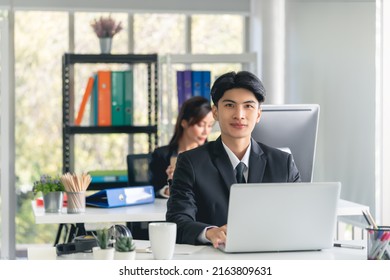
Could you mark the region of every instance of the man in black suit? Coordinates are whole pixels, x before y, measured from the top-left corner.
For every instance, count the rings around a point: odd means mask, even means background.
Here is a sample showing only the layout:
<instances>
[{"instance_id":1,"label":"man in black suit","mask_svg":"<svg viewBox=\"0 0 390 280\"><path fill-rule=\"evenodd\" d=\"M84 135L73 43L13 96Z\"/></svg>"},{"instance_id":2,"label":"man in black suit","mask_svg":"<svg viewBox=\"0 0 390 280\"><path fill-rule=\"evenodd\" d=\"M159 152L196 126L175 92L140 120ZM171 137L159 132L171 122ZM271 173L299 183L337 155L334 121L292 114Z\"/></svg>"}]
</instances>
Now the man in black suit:
<instances>
[{"instance_id":1,"label":"man in black suit","mask_svg":"<svg viewBox=\"0 0 390 280\"><path fill-rule=\"evenodd\" d=\"M300 182L300 174L290 154L254 141L251 136L254 126L260 121L261 111L261 105L265 97L265 90L261 81L252 73L245 71L237 72L229 72L219 77L214 83L211 90L213 105L212 110L215 120L219 122L221 133L219 138L195 149L179 154L168 201L166 219L177 224L177 243L198 244L212 243L215 248L226 240L226 229L229 195L231 185L241 179L236 177L236 166L244 164L244 180L249 183L260 182Z\"/></svg>"}]
</instances>

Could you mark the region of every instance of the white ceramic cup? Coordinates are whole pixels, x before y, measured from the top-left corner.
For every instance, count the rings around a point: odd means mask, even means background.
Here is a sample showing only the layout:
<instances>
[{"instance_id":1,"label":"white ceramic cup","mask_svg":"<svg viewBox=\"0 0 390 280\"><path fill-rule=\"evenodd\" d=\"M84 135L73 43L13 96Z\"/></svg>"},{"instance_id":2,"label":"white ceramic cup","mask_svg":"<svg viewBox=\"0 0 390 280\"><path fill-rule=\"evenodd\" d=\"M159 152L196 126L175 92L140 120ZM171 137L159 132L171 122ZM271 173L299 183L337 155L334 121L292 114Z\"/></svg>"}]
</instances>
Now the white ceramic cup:
<instances>
[{"instance_id":1,"label":"white ceramic cup","mask_svg":"<svg viewBox=\"0 0 390 280\"><path fill-rule=\"evenodd\" d=\"M175 247L176 239L176 228L177 228L175 223L163 222L157 222L153 223L150 223L148 227L149 231L149 237L152 251L154 259L159 260L168 260L172 259Z\"/></svg>"}]
</instances>

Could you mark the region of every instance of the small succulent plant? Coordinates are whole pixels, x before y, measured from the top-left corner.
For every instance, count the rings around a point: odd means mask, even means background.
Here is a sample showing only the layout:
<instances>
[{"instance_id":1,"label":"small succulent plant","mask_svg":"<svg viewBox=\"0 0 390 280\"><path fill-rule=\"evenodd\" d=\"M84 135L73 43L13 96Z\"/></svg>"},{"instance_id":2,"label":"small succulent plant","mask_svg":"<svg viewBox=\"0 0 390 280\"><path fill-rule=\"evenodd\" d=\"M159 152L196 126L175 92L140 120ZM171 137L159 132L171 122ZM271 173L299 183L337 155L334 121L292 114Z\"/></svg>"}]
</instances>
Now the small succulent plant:
<instances>
[{"instance_id":1,"label":"small succulent plant","mask_svg":"<svg viewBox=\"0 0 390 280\"><path fill-rule=\"evenodd\" d=\"M119 252L130 252L134 250L135 250L135 246L133 242L133 238L128 236L120 236L116 238L115 245L115 250Z\"/></svg>"},{"instance_id":2,"label":"small succulent plant","mask_svg":"<svg viewBox=\"0 0 390 280\"><path fill-rule=\"evenodd\" d=\"M105 249L109 248L110 239L111 237L110 232L108 228L104 228L102 229L98 229L96 230L96 234L93 234L96 239L98 244L101 249Z\"/></svg>"}]
</instances>

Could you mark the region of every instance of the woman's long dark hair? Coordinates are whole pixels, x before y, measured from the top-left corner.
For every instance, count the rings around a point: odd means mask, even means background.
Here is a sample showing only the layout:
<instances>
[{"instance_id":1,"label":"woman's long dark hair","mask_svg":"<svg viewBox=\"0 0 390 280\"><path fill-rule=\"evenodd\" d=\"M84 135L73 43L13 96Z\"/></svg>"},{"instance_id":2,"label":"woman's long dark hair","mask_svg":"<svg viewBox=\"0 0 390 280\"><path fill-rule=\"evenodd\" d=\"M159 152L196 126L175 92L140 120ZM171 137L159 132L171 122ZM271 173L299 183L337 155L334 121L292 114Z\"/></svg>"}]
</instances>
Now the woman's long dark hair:
<instances>
[{"instance_id":1,"label":"woman's long dark hair","mask_svg":"<svg viewBox=\"0 0 390 280\"><path fill-rule=\"evenodd\" d=\"M182 105L179 112L176 122L174 133L169 143L170 148L178 147L179 141L183 134L184 130L181 124L183 120L187 121L189 126L195 125L201 121L211 110L210 100L200 96L195 96L185 101Z\"/></svg>"}]
</instances>

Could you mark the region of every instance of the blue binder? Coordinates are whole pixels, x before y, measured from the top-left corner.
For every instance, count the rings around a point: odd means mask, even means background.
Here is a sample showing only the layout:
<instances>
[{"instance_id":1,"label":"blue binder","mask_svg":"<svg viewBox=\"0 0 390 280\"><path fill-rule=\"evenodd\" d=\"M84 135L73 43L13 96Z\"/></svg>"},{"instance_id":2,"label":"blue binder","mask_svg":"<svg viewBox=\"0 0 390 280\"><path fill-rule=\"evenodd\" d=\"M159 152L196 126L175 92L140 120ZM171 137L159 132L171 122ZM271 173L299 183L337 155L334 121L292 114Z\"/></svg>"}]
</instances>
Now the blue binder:
<instances>
[{"instance_id":1,"label":"blue binder","mask_svg":"<svg viewBox=\"0 0 390 280\"><path fill-rule=\"evenodd\" d=\"M184 102L185 101L184 90L184 71L177 71L176 74L177 80L177 84L178 102L178 107L180 111L181 106Z\"/></svg>"},{"instance_id":2,"label":"blue binder","mask_svg":"<svg viewBox=\"0 0 390 280\"><path fill-rule=\"evenodd\" d=\"M192 91L192 70L184 70L184 75L183 79L184 83L184 101L192 97L193 96Z\"/></svg>"},{"instance_id":3,"label":"blue binder","mask_svg":"<svg viewBox=\"0 0 390 280\"><path fill-rule=\"evenodd\" d=\"M202 96L202 91L201 93L202 85L202 71L197 71L193 70L192 73L192 96Z\"/></svg>"},{"instance_id":4,"label":"blue binder","mask_svg":"<svg viewBox=\"0 0 390 280\"><path fill-rule=\"evenodd\" d=\"M153 186L143 186L139 187L112 188L102 190L87 197L86 198L86 204L92 206L104 208L109 208L125 206L138 205L142 204L153 203L155 199L155 195Z\"/></svg>"},{"instance_id":5,"label":"blue binder","mask_svg":"<svg viewBox=\"0 0 390 280\"><path fill-rule=\"evenodd\" d=\"M210 100L210 91L211 75L211 71L202 71L202 79L201 92L201 96L202 96L207 99Z\"/></svg>"}]
</instances>

